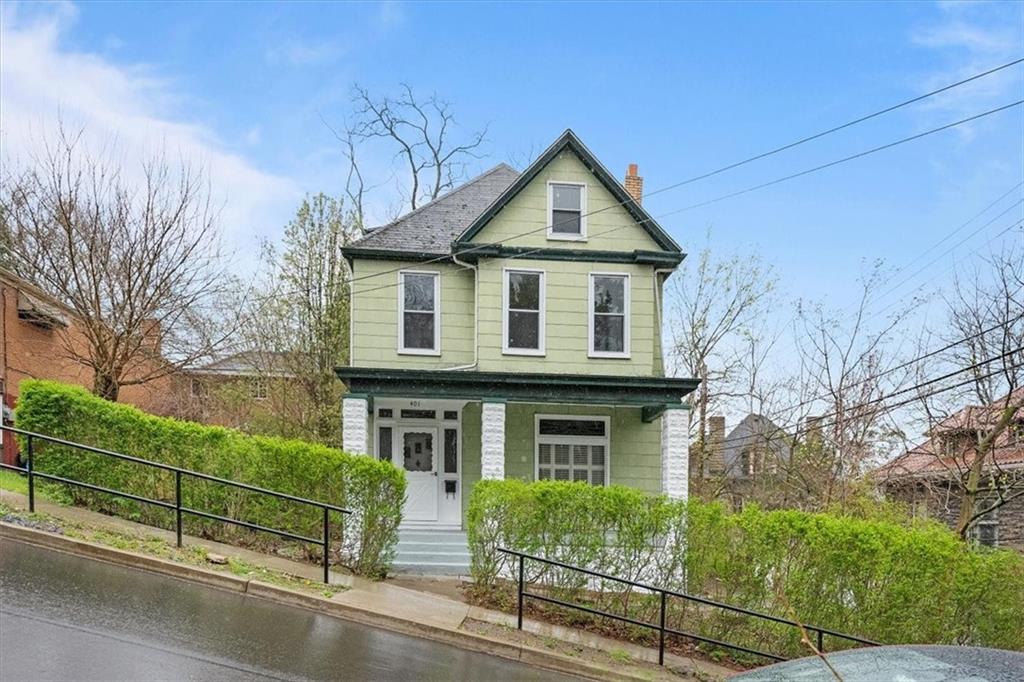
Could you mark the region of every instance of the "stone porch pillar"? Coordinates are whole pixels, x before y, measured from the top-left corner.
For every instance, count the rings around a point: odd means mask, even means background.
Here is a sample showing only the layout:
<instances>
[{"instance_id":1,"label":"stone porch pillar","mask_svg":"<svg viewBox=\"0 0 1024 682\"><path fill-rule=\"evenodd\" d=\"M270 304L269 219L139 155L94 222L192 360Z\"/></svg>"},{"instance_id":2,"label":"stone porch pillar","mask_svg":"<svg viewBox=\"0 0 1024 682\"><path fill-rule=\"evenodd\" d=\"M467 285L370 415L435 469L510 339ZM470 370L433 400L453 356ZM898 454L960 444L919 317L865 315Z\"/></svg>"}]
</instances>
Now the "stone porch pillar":
<instances>
[{"instance_id":1,"label":"stone porch pillar","mask_svg":"<svg viewBox=\"0 0 1024 682\"><path fill-rule=\"evenodd\" d=\"M662 490L669 498L686 501L688 495L689 454L688 409L683 407L672 407L665 410L661 417L662 423L661 442Z\"/></svg>"},{"instance_id":2,"label":"stone porch pillar","mask_svg":"<svg viewBox=\"0 0 1024 682\"><path fill-rule=\"evenodd\" d=\"M506 406L504 402L491 402L483 401L481 407L481 479L505 479L505 418Z\"/></svg>"},{"instance_id":3,"label":"stone porch pillar","mask_svg":"<svg viewBox=\"0 0 1024 682\"><path fill-rule=\"evenodd\" d=\"M347 452L355 454L368 454L368 399L360 397L344 397L342 401L343 437L342 448Z\"/></svg>"}]
</instances>

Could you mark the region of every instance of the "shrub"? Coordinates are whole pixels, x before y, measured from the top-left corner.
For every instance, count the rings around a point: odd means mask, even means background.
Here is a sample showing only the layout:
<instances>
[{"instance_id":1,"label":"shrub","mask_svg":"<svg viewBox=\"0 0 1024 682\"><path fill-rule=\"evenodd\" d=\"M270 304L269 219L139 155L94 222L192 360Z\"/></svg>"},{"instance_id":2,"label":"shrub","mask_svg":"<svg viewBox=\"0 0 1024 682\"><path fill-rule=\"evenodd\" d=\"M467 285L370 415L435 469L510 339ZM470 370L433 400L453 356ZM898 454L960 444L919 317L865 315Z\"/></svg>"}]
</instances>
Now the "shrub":
<instances>
[{"instance_id":1,"label":"shrub","mask_svg":"<svg viewBox=\"0 0 1024 682\"><path fill-rule=\"evenodd\" d=\"M678 588L727 603L887 643L948 643L1024 649L1024 557L1006 550L972 550L946 528L934 523L902 523L787 510L767 512L751 505L734 514L717 504L676 502L623 488L550 481L531 483L508 481L480 481L471 497L467 519L474 581L481 598L496 603L508 596L506 578L515 576L513 561L495 550L500 546L657 585ZM788 656L806 655L797 629L672 599L668 615L670 627ZM527 561L527 578L535 590L656 624L659 606L650 594L606 580L587 580L581 574ZM829 651L851 645L827 636L824 644ZM566 610L559 617L587 620Z\"/></svg>"},{"instance_id":2,"label":"shrub","mask_svg":"<svg viewBox=\"0 0 1024 682\"><path fill-rule=\"evenodd\" d=\"M247 436L232 430L148 415L131 406L108 402L76 387L45 381L23 381L16 415L19 428L339 506L354 511L344 519L331 512L333 559L360 575L383 578L393 560L406 484L404 473L389 463L311 443L268 437ZM187 476L181 480L184 507L242 520L312 538L322 536L322 511L317 508ZM173 473L72 448L34 442L37 470L145 497L173 501L175 493ZM76 486L65 486L75 503L163 528L173 527L173 512L151 505L90 491ZM184 525L186 533L234 543L276 547L282 544L278 537L185 514ZM303 546L309 558L319 557L318 546Z\"/></svg>"}]
</instances>

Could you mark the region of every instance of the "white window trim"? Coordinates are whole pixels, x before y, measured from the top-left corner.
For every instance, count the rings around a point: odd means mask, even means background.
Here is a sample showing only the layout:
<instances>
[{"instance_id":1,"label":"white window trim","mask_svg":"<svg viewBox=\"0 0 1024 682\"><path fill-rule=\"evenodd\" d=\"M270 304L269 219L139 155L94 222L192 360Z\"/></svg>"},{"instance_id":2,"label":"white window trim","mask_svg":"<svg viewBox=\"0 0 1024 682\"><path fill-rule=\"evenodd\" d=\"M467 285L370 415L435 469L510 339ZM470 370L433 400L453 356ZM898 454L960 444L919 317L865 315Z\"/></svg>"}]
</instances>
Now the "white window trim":
<instances>
[{"instance_id":1,"label":"white window trim","mask_svg":"<svg viewBox=\"0 0 1024 682\"><path fill-rule=\"evenodd\" d=\"M588 279L588 357L593 358L630 359L631 339L631 274L624 272L590 272ZM595 319L594 302L594 278L601 276L624 277L624 307L623 352L596 351L594 345L594 323Z\"/></svg>"},{"instance_id":2,"label":"white window trim","mask_svg":"<svg viewBox=\"0 0 1024 682\"><path fill-rule=\"evenodd\" d=\"M587 241L587 187L586 183L571 181L549 180L546 187L547 191L547 239L563 241ZM580 234L576 235L555 233L553 230L554 226L553 211L553 188L556 184L581 187L580 200Z\"/></svg>"},{"instance_id":3,"label":"white window trim","mask_svg":"<svg viewBox=\"0 0 1024 682\"><path fill-rule=\"evenodd\" d=\"M401 270L398 274L398 299L397 342L398 354L407 355L418 355L441 356L441 272L431 270ZM404 278L405 274L418 275L430 275L434 277L434 349L408 348L404 347Z\"/></svg>"},{"instance_id":4,"label":"white window trim","mask_svg":"<svg viewBox=\"0 0 1024 682\"><path fill-rule=\"evenodd\" d=\"M546 337L545 333L546 321L546 273L543 269L521 268L503 268L502 287L502 353L508 355L545 356L546 352ZM510 275L514 272L539 274L540 278L539 284L538 349L511 348L508 344L509 320L509 285Z\"/></svg>"},{"instance_id":5,"label":"white window trim","mask_svg":"<svg viewBox=\"0 0 1024 682\"><path fill-rule=\"evenodd\" d=\"M612 455L610 444L610 417L593 415L543 414L535 414L534 441L534 480L539 481L539 450L541 438L539 431L539 421L544 420L581 420L602 421L605 426L605 433L604 437L588 436L553 436L547 435L543 437L545 442L559 444L605 445L604 487L609 487Z\"/></svg>"}]
</instances>

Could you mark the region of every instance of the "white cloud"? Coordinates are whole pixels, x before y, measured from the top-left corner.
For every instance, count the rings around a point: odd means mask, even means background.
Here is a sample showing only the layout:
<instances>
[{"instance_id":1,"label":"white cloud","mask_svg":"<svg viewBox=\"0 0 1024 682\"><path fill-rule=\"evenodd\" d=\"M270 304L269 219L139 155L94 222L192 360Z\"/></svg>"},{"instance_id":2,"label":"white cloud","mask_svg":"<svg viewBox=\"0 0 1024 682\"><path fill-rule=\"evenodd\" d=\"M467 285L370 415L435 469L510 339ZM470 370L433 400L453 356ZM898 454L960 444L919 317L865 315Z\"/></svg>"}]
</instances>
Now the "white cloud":
<instances>
[{"instance_id":1,"label":"white cloud","mask_svg":"<svg viewBox=\"0 0 1024 682\"><path fill-rule=\"evenodd\" d=\"M241 259L252 255L258 237L275 234L297 204L302 192L294 180L263 171L241 155L228 151L213 131L181 114L187 110L187 98L177 91L173 81L144 64L121 65L96 54L69 50L62 41L78 14L72 5L51 6L46 13L24 12L22 7L5 5L0 23L0 137L5 159L24 161L40 148L56 126L58 115L69 125L84 126L89 146L103 146L115 141L129 178L148 155L163 150L203 167L210 182L215 202L223 206L221 217L227 246L236 248ZM259 129L254 127L246 138L259 140Z\"/></svg>"},{"instance_id":2,"label":"white cloud","mask_svg":"<svg viewBox=\"0 0 1024 682\"><path fill-rule=\"evenodd\" d=\"M910 35L913 44L934 52L937 58L950 64L926 76L922 90L934 89L969 77L1018 58L1024 41L1021 25L1022 5L1015 3L998 4L945 2L939 4L939 18L916 28ZM964 117L979 113L1020 99L1024 67L1017 65L959 87L928 100L923 106L924 111L937 112L945 116ZM967 136L971 136L972 126L963 126L960 130Z\"/></svg>"}]
</instances>

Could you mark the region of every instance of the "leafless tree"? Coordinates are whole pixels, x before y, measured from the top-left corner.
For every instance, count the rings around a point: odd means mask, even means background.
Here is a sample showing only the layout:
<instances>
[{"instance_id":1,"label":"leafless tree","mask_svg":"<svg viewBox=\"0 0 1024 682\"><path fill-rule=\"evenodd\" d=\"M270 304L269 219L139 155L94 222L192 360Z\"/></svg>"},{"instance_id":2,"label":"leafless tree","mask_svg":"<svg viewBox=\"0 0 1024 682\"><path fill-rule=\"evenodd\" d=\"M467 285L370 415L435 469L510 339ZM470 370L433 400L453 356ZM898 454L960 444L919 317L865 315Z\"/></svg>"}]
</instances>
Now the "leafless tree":
<instances>
[{"instance_id":1,"label":"leafless tree","mask_svg":"<svg viewBox=\"0 0 1024 682\"><path fill-rule=\"evenodd\" d=\"M845 505L850 485L860 479L866 468L883 456L899 433L886 397L905 386L908 372L892 371L899 367L897 347L902 323L908 315L908 309L899 309L880 321L869 314L869 304L884 284L886 273L881 263L875 263L862 280L860 295L852 310L830 312L820 303L799 303L796 326L797 344L801 367L797 388L801 413L789 414L789 424L807 423L814 412L824 415L819 427L801 428L798 456L790 466L808 490L818 489L821 506Z\"/></svg>"},{"instance_id":2,"label":"leafless tree","mask_svg":"<svg viewBox=\"0 0 1024 682\"><path fill-rule=\"evenodd\" d=\"M920 407L921 422L930 438L914 451L931 463L927 468L929 475L917 477L916 482L926 487L934 508L935 501L947 506L952 498L956 532L966 539L975 523L1011 501L1024 496L1024 472L1017 465L1005 465L998 456L1001 449L1019 447L1024 441L1021 423L1024 418L1024 256L1019 245L1010 243L955 276L950 292L945 298L947 312L945 325L937 335L950 349L918 371L930 373L965 370L958 378L962 390L922 396ZM902 473L898 468L889 473L896 476Z\"/></svg>"},{"instance_id":3,"label":"leafless tree","mask_svg":"<svg viewBox=\"0 0 1024 682\"><path fill-rule=\"evenodd\" d=\"M122 387L150 382L211 355L227 341L231 328L224 327L219 295L232 290L218 243L217 212L213 210L202 172L185 163L172 164L160 153L143 162L139 181L123 176L113 148L95 155L85 143L82 130L70 131L62 125L58 133L27 165L5 173L0 204L12 268L72 309L75 322L62 332L64 351L70 359L92 370L94 393L115 401Z\"/></svg>"},{"instance_id":4,"label":"leafless tree","mask_svg":"<svg viewBox=\"0 0 1024 682\"><path fill-rule=\"evenodd\" d=\"M355 84L352 94L354 113L343 135L339 135L346 148L346 155L358 178L357 186L363 188L362 176L355 161L357 143L374 139L383 140L396 149L395 156L404 168L409 188L404 202L410 211L453 188L456 183L465 176L467 160L481 158L482 149L486 142L487 127L461 138L450 103L433 94L419 98L408 85L403 84L399 96L375 96L365 88Z\"/></svg>"},{"instance_id":5,"label":"leafless tree","mask_svg":"<svg viewBox=\"0 0 1024 682\"><path fill-rule=\"evenodd\" d=\"M744 254L718 255L712 252L709 236L692 267L685 263L674 279L670 293L671 308L669 325L671 342L670 354L678 372L701 379L701 386L693 401L697 419L691 418L691 437L699 443L705 443L708 431L708 414L725 399L739 395L744 391L737 384L743 362L744 345L750 337L761 333L759 326L767 316L772 304L776 281L771 267L763 263L756 255ZM697 447L694 469L701 472L704 468L707 448Z\"/></svg>"}]
</instances>

